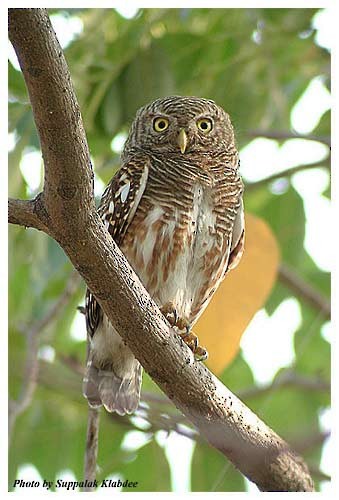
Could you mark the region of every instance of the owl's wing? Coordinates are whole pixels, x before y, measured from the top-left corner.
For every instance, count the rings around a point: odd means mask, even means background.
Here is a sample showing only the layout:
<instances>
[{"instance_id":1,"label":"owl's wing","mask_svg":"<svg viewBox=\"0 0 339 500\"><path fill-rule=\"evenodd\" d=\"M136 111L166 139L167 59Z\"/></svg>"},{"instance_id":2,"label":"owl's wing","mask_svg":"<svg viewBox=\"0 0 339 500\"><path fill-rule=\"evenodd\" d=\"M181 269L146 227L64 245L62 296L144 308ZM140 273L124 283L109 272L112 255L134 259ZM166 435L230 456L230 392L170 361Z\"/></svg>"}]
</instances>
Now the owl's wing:
<instances>
[{"instance_id":1,"label":"owl's wing","mask_svg":"<svg viewBox=\"0 0 339 500\"><path fill-rule=\"evenodd\" d=\"M239 207L234 221L232 234L232 238L229 258L226 272L230 271L230 270L235 268L239 263L243 253L244 249L245 230L243 202L241 198Z\"/></svg>"},{"instance_id":2,"label":"owl's wing","mask_svg":"<svg viewBox=\"0 0 339 500\"><path fill-rule=\"evenodd\" d=\"M106 228L113 239L119 246L122 241L130 223L134 216L145 189L148 177L149 167L150 161L146 158L141 160L141 159L132 160L124 164L114 176L103 193L99 207L98 212ZM92 337L102 318L102 311L91 291L87 289L85 306L86 316L87 333Z\"/></svg>"}]
</instances>

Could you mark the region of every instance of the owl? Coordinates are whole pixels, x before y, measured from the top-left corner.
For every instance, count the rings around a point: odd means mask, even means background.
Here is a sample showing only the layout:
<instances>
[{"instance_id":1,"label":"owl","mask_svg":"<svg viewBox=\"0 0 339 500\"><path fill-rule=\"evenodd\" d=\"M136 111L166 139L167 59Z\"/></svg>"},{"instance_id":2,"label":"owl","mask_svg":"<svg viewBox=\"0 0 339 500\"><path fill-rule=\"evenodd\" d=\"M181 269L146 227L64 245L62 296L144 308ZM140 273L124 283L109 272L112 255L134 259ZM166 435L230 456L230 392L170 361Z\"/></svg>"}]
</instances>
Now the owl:
<instances>
[{"instance_id":1,"label":"owl","mask_svg":"<svg viewBox=\"0 0 339 500\"><path fill-rule=\"evenodd\" d=\"M169 322L191 349L198 360L206 359L207 353L190 330L208 304L217 288L229 270L235 267L240 259L244 248L243 186L239 172L239 160L232 126L228 114L211 100L195 97L170 96L156 100L140 109L131 127L121 158L121 166L104 191L98 211L107 230L124 254L147 290ZM83 386L83 392L91 407L103 406L109 411L122 415L134 412L139 402L143 368L102 311L94 295L88 290L86 296L86 321L89 343L88 360Z\"/></svg>"}]
</instances>

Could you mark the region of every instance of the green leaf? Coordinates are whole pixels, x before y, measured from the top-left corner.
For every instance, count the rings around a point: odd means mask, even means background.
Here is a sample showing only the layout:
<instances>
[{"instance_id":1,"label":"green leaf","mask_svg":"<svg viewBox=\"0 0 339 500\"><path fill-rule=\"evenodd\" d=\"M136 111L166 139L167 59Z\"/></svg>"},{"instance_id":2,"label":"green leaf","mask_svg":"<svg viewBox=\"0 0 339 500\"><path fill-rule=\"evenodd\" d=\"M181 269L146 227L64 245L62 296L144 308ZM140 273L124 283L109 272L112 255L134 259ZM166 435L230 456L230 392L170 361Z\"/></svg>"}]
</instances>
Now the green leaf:
<instances>
[{"instance_id":1,"label":"green leaf","mask_svg":"<svg viewBox=\"0 0 339 500\"><path fill-rule=\"evenodd\" d=\"M34 395L32 404L28 410L18 418L11 443L9 484L13 483L17 473L17 469L21 464L29 463L35 466L42 477L50 481L60 477L61 470L70 469L79 481L83 479L83 468L87 423L87 403L81 392L81 383L79 378L59 363L47 363L41 362L42 366L41 384L37 389ZM109 475L120 469L124 456L120 450L120 445L126 431L125 427L116 422L102 410L101 415L99 441L98 466Z\"/></svg>"},{"instance_id":2,"label":"green leaf","mask_svg":"<svg viewBox=\"0 0 339 500\"><path fill-rule=\"evenodd\" d=\"M140 492L159 492L170 491L170 475L169 466L162 448L152 439L147 444L140 448L122 465L120 470L126 480L137 481L139 482L135 491ZM129 491L131 490L125 487L124 491Z\"/></svg>"},{"instance_id":3,"label":"green leaf","mask_svg":"<svg viewBox=\"0 0 339 500\"><path fill-rule=\"evenodd\" d=\"M28 102L28 96L26 87L23 76L21 71L16 70L13 66L9 60L8 62L8 71L9 93L11 99L15 99L22 102Z\"/></svg>"},{"instance_id":4,"label":"green leaf","mask_svg":"<svg viewBox=\"0 0 339 500\"><path fill-rule=\"evenodd\" d=\"M329 343L321 336L321 329L325 322L321 316L309 307L304 306L302 309L303 322L299 330L296 332L294 340L296 356L296 367L300 373L311 375L318 376L325 381L329 381L331 377L331 352ZM329 404L327 396L324 400Z\"/></svg>"},{"instance_id":5,"label":"green leaf","mask_svg":"<svg viewBox=\"0 0 339 500\"><path fill-rule=\"evenodd\" d=\"M17 421L11 445L10 458L11 467L9 480L11 485L16 475L18 466L26 463L34 465L38 470L42 478L53 481L57 478L59 470L71 469L77 477L81 478L84 448L84 439L80 448L78 444L78 434L83 437L86 435L86 415L85 406L73 405L65 395L52 393L50 391L38 388L34 397L34 403Z\"/></svg>"},{"instance_id":6,"label":"green leaf","mask_svg":"<svg viewBox=\"0 0 339 500\"><path fill-rule=\"evenodd\" d=\"M330 137L331 133L331 110L327 110L321 117L317 125L313 131L311 133L317 136L321 136Z\"/></svg>"},{"instance_id":7,"label":"green leaf","mask_svg":"<svg viewBox=\"0 0 339 500\"><path fill-rule=\"evenodd\" d=\"M162 50L161 45L154 42L146 49L139 51L123 71L119 84L124 97L123 105L125 112L125 118L130 121L134 116L137 109L151 101L157 98L172 94L175 90L172 81L171 74L169 70L168 59L166 52ZM138 90L141 86L143 90L142 96Z\"/></svg>"},{"instance_id":8,"label":"green leaf","mask_svg":"<svg viewBox=\"0 0 339 500\"><path fill-rule=\"evenodd\" d=\"M254 379L251 369L243 358L241 353L239 353L229 366L226 367L220 378L220 379L230 390L236 394L243 389L246 389L253 385Z\"/></svg>"},{"instance_id":9,"label":"green leaf","mask_svg":"<svg viewBox=\"0 0 339 500\"><path fill-rule=\"evenodd\" d=\"M195 448L192 459L191 474L192 492L200 491L207 492L218 492L245 491L245 486L244 477L221 453L211 447L198 443Z\"/></svg>"}]
</instances>

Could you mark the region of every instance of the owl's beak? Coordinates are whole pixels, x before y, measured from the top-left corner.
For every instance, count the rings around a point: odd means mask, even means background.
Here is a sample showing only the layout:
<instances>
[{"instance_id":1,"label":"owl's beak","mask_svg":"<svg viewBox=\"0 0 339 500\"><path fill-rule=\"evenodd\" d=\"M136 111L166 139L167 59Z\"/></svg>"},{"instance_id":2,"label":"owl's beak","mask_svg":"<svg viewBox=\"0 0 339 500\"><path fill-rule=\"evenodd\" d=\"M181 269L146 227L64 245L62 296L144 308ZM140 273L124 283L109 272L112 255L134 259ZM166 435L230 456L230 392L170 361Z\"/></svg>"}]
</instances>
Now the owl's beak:
<instances>
[{"instance_id":1,"label":"owl's beak","mask_svg":"<svg viewBox=\"0 0 339 500\"><path fill-rule=\"evenodd\" d=\"M179 133L178 135L177 142L182 154L184 154L186 150L188 140L187 135L184 128L181 128Z\"/></svg>"}]
</instances>

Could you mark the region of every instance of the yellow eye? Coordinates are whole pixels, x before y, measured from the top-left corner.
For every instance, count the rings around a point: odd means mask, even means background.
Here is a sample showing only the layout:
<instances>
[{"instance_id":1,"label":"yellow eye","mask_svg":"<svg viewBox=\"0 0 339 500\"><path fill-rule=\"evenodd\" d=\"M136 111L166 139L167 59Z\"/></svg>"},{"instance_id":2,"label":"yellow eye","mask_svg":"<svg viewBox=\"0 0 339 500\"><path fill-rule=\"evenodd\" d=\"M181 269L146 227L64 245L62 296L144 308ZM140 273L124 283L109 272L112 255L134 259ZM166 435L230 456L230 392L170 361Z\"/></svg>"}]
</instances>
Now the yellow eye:
<instances>
[{"instance_id":1,"label":"yellow eye","mask_svg":"<svg viewBox=\"0 0 339 500\"><path fill-rule=\"evenodd\" d=\"M197 121L197 126L199 130L205 133L207 133L211 131L213 127L213 125L212 120L211 120L207 118L202 118Z\"/></svg>"},{"instance_id":2,"label":"yellow eye","mask_svg":"<svg viewBox=\"0 0 339 500\"><path fill-rule=\"evenodd\" d=\"M165 118L161 117L157 117L159 118L154 119L153 123L153 127L156 132L161 132L165 131L168 127L169 125L169 121Z\"/></svg>"}]
</instances>

